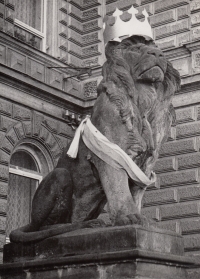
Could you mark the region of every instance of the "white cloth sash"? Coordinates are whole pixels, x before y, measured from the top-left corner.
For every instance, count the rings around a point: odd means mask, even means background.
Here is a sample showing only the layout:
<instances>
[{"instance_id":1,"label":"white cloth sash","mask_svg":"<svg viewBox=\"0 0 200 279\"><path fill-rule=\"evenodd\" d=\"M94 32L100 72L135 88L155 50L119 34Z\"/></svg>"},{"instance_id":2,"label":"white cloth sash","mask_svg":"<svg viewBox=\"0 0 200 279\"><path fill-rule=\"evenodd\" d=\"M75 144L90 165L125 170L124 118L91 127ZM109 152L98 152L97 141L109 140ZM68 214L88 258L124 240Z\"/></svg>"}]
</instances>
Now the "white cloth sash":
<instances>
[{"instance_id":1,"label":"white cloth sash","mask_svg":"<svg viewBox=\"0 0 200 279\"><path fill-rule=\"evenodd\" d=\"M82 121L77 129L73 140L67 153L68 156L72 158L76 158L77 156L79 146L80 136L82 136L83 141L88 148L97 156L111 166L116 169L124 169L132 180L142 183L144 186L141 185L141 187L145 187L155 182L156 178L154 171L151 174L150 180L146 175L124 151L117 145L109 141L101 132L97 130L88 117Z\"/></svg>"}]
</instances>

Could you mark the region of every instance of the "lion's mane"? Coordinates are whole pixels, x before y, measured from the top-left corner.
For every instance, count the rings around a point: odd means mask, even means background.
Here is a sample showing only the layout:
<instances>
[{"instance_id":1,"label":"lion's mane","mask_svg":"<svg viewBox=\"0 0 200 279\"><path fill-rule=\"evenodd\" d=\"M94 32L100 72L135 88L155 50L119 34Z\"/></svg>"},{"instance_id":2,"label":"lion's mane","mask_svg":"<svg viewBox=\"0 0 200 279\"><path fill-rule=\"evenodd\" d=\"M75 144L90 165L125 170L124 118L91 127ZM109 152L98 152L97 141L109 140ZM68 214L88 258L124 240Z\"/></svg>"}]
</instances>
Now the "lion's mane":
<instances>
[{"instance_id":1,"label":"lion's mane","mask_svg":"<svg viewBox=\"0 0 200 279\"><path fill-rule=\"evenodd\" d=\"M147 139L152 137L156 126L162 112L158 110L163 110L162 104L165 104L165 109L168 109L162 117L164 118L165 125L162 139L155 139L153 144L155 148L154 157L154 162L157 158L161 143L166 139L166 135L172 123L175 122L175 114L173 106L171 104L171 99L175 92L180 89L180 76L177 70L173 68L172 64L167 60L167 68L162 82L155 82L154 85L158 100L155 104L149 105L153 108L146 122L150 129L146 129L143 124L144 122L143 108L141 104L144 104L139 98L146 98L146 101L152 102L151 91L154 90L147 82L144 86L145 94L138 93L135 86L138 80L134 80L133 74L131 71L131 66L126 59L124 54L130 50L140 52L140 49L136 49L138 45L143 44L152 48L158 48L152 40L148 41L139 36L134 36L121 42L109 42L106 47L105 52L107 60L104 65L102 71L103 78L97 89L98 95L103 94L103 93L108 95L111 102L113 102L117 107L121 116L122 122L126 124L129 136L129 140L127 152L130 156L131 152L131 149L138 149L138 145L142 144L143 154L143 159L137 162L145 172L145 160L153 154L148 145L145 147ZM133 155L131 159L135 159ZM143 130L149 131L147 133ZM150 132L152 135L147 134Z\"/></svg>"}]
</instances>

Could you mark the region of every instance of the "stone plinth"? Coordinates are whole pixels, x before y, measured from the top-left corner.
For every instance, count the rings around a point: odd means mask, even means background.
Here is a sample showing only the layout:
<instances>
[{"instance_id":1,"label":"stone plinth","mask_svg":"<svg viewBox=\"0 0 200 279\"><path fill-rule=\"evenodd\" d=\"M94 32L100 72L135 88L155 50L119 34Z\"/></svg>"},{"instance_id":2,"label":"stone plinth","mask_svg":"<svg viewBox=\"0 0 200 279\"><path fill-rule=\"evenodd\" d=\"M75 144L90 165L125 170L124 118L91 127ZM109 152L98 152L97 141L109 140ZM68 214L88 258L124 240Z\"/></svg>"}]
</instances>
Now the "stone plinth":
<instances>
[{"instance_id":1,"label":"stone plinth","mask_svg":"<svg viewBox=\"0 0 200 279\"><path fill-rule=\"evenodd\" d=\"M135 278L146 279L150 278L159 279L187 279L186 267L190 266L192 262L190 258L184 257L183 244L183 238L177 234L153 228L147 229L137 226L127 226L125 227L112 227L97 229L85 229L56 236L36 243L26 244L21 244L11 243L4 246L4 264L0 266L0 275L2 279L19 279L24 278L37 279L41 278L45 279L77 279L81 278L96 279L127 279Z\"/></svg>"}]
</instances>

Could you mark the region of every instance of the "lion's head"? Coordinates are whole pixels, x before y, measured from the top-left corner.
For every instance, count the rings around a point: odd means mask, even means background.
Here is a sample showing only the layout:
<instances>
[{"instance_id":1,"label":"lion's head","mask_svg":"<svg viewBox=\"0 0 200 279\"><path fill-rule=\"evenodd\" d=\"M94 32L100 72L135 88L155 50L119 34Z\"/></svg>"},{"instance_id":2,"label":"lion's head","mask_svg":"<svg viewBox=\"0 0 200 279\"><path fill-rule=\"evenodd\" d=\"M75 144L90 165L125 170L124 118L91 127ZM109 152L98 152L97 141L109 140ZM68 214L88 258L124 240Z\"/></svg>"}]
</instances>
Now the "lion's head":
<instances>
[{"instance_id":1,"label":"lion's head","mask_svg":"<svg viewBox=\"0 0 200 279\"><path fill-rule=\"evenodd\" d=\"M175 70L169 61L167 61L163 53L155 44L152 40L148 41L140 36L133 36L130 38L126 39L121 42L108 42L105 52L107 60L103 67L103 79L98 88L98 94L106 93L109 97L110 101L114 103L117 107L123 124L127 125L128 138L125 150L134 161L145 171L147 175L150 174L156 159L162 142L166 139L174 115L174 110L171 104L171 99L175 92L179 90L180 86L180 77L178 71Z\"/></svg>"}]
</instances>

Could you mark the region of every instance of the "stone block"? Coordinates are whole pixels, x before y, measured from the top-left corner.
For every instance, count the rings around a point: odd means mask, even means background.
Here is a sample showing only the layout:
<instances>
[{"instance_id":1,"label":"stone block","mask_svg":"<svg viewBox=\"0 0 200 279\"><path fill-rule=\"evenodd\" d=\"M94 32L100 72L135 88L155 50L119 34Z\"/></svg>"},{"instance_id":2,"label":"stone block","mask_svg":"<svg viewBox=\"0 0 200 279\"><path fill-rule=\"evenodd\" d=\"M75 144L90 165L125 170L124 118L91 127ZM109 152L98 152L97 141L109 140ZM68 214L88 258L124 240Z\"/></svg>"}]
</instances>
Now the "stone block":
<instances>
[{"instance_id":1,"label":"stone block","mask_svg":"<svg viewBox=\"0 0 200 279\"><path fill-rule=\"evenodd\" d=\"M39 134L41 127L41 123L43 122L44 118L45 117L41 114L36 112L34 112L33 119L33 134L35 135L39 135Z\"/></svg>"},{"instance_id":2,"label":"stone block","mask_svg":"<svg viewBox=\"0 0 200 279\"><path fill-rule=\"evenodd\" d=\"M97 96L97 80L95 80L93 81L87 82L85 83L83 88L84 96L84 97L88 98L93 97L93 98Z\"/></svg>"},{"instance_id":3,"label":"stone block","mask_svg":"<svg viewBox=\"0 0 200 279\"><path fill-rule=\"evenodd\" d=\"M82 42L83 44L87 44L95 42L97 42L99 38L98 37L98 32L93 32L95 33L87 34L89 35L82 36Z\"/></svg>"},{"instance_id":4,"label":"stone block","mask_svg":"<svg viewBox=\"0 0 200 279\"><path fill-rule=\"evenodd\" d=\"M0 229L1 231L5 231L6 227L6 217L0 216ZM5 243L5 238L4 238L3 242L3 246L5 244L4 241Z\"/></svg>"},{"instance_id":5,"label":"stone block","mask_svg":"<svg viewBox=\"0 0 200 279\"><path fill-rule=\"evenodd\" d=\"M7 101L3 99L0 99L0 113L5 115L10 116L12 115L12 103Z\"/></svg>"},{"instance_id":6,"label":"stone block","mask_svg":"<svg viewBox=\"0 0 200 279\"><path fill-rule=\"evenodd\" d=\"M184 243L185 251L192 251L199 250L200 248L200 236L199 234L197 235L189 235L184 237Z\"/></svg>"},{"instance_id":7,"label":"stone block","mask_svg":"<svg viewBox=\"0 0 200 279\"><path fill-rule=\"evenodd\" d=\"M200 133L200 121L197 122L196 122L185 124L177 125L176 130L176 134L177 138L182 138L192 136L199 135Z\"/></svg>"},{"instance_id":8,"label":"stone block","mask_svg":"<svg viewBox=\"0 0 200 279\"><path fill-rule=\"evenodd\" d=\"M68 137L69 138L73 138L74 134L74 132L70 126L63 122L60 122L59 127L58 134L62 136Z\"/></svg>"},{"instance_id":9,"label":"stone block","mask_svg":"<svg viewBox=\"0 0 200 279\"><path fill-rule=\"evenodd\" d=\"M197 153L186 155L178 156L177 159L177 165L178 169L182 169L191 168L199 167L200 165L200 154L199 152Z\"/></svg>"},{"instance_id":10,"label":"stone block","mask_svg":"<svg viewBox=\"0 0 200 279\"><path fill-rule=\"evenodd\" d=\"M8 190L8 184L4 182L0 181L0 195L3 196L7 196Z\"/></svg>"},{"instance_id":11,"label":"stone block","mask_svg":"<svg viewBox=\"0 0 200 279\"><path fill-rule=\"evenodd\" d=\"M17 144L18 140L17 136L14 129L12 128L7 132L6 136L9 141L14 145Z\"/></svg>"},{"instance_id":12,"label":"stone block","mask_svg":"<svg viewBox=\"0 0 200 279\"><path fill-rule=\"evenodd\" d=\"M197 169L191 169L193 170L179 171L178 171L170 173L158 175L159 176L160 186L161 188L166 187L172 186L185 185L199 182L198 171Z\"/></svg>"},{"instance_id":13,"label":"stone block","mask_svg":"<svg viewBox=\"0 0 200 279\"><path fill-rule=\"evenodd\" d=\"M45 117L43 121L43 123L45 126L46 127L52 132L55 133L57 133L58 129L58 121L54 119L49 117Z\"/></svg>"},{"instance_id":14,"label":"stone block","mask_svg":"<svg viewBox=\"0 0 200 279\"><path fill-rule=\"evenodd\" d=\"M158 1L156 0L141 0L141 5L142 5L153 2Z\"/></svg>"},{"instance_id":15,"label":"stone block","mask_svg":"<svg viewBox=\"0 0 200 279\"><path fill-rule=\"evenodd\" d=\"M190 58L188 57L186 58L182 58L174 60L172 62L173 67L178 70L181 76L184 76L189 74L190 70Z\"/></svg>"},{"instance_id":16,"label":"stone block","mask_svg":"<svg viewBox=\"0 0 200 279\"><path fill-rule=\"evenodd\" d=\"M84 67L91 67L99 65L99 57L97 57L93 58L87 59L81 62L81 66Z\"/></svg>"},{"instance_id":17,"label":"stone block","mask_svg":"<svg viewBox=\"0 0 200 279\"><path fill-rule=\"evenodd\" d=\"M162 190L146 191L145 194L143 198L143 205L144 207L149 206L174 202L177 202L177 191L173 189L169 189L165 190Z\"/></svg>"},{"instance_id":18,"label":"stone block","mask_svg":"<svg viewBox=\"0 0 200 279\"><path fill-rule=\"evenodd\" d=\"M157 221L160 220L160 209L157 207L144 207L146 208L142 208L142 214L144 214L148 219L152 219Z\"/></svg>"},{"instance_id":19,"label":"stone block","mask_svg":"<svg viewBox=\"0 0 200 279\"><path fill-rule=\"evenodd\" d=\"M190 2L190 7L191 13L196 12L200 10L200 4L199 0L194 0Z\"/></svg>"},{"instance_id":20,"label":"stone block","mask_svg":"<svg viewBox=\"0 0 200 279\"><path fill-rule=\"evenodd\" d=\"M176 163L175 158L171 157L170 158L158 159L154 168L154 170L156 173L165 172L176 170Z\"/></svg>"},{"instance_id":21,"label":"stone block","mask_svg":"<svg viewBox=\"0 0 200 279\"><path fill-rule=\"evenodd\" d=\"M27 69L28 67L28 74L34 78L43 82L45 81L45 66L41 63L35 60L28 58Z\"/></svg>"},{"instance_id":22,"label":"stone block","mask_svg":"<svg viewBox=\"0 0 200 279\"><path fill-rule=\"evenodd\" d=\"M59 144L62 149L64 148L69 144L70 140L62 136L55 136L57 141L58 141Z\"/></svg>"},{"instance_id":23,"label":"stone block","mask_svg":"<svg viewBox=\"0 0 200 279\"><path fill-rule=\"evenodd\" d=\"M82 48L82 56L87 57L91 57L98 54L99 53L98 48L98 44L95 44L97 45L93 45L85 48Z\"/></svg>"},{"instance_id":24,"label":"stone block","mask_svg":"<svg viewBox=\"0 0 200 279\"><path fill-rule=\"evenodd\" d=\"M6 152L9 154L11 154L14 147L12 143L9 141L7 137L5 137L2 144L1 143L1 148Z\"/></svg>"},{"instance_id":25,"label":"stone block","mask_svg":"<svg viewBox=\"0 0 200 279\"><path fill-rule=\"evenodd\" d=\"M0 45L0 63L5 64L6 64L6 47L4 45ZM2 19L0 15L1 21ZM2 4L0 4L0 5L4 5ZM3 26L3 21L2 24ZM1 30L1 26L0 28Z\"/></svg>"},{"instance_id":26,"label":"stone block","mask_svg":"<svg viewBox=\"0 0 200 279\"><path fill-rule=\"evenodd\" d=\"M23 126L21 122L19 122L15 125L14 129L16 133L18 138L21 139L25 137L25 132Z\"/></svg>"},{"instance_id":27,"label":"stone block","mask_svg":"<svg viewBox=\"0 0 200 279\"><path fill-rule=\"evenodd\" d=\"M7 200L0 198L0 211L1 215L4 214L6 214L7 210ZM1 242L1 235L0 237L0 244ZM1 244L0 245L2 248ZM5 244L4 242L3 244Z\"/></svg>"},{"instance_id":28,"label":"stone block","mask_svg":"<svg viewBox=\"0 0 200 279\"><path fill-rule=\"evenodd\" d=\"M179 20L183 18L188 17L190 14L189 5L185 5L187 6L184 6L177 8L177 19Z\"/></svg>"},{"instance_id":29,"label":"stone block","mask_svg":"<svg viewBox=\"0 0 200 279\"><path fill-rule=\"evenodd\" d=\"M26 72L26 56L11 49L8 49L8 66L14 69L24 73Z\"/></svg>"},{"instance_id":30,"label":"stone block","mask_svg":"<svg viewBox=\"0 0 200 279\"><path fill-rule=\"evenodd\" d=\"M197 51L193 51L192 54L192 68L194 73L199 73L200 71L200 52L198 49Z\"/></svg>"},{"instance_id":31,"label":"stone block","mask_svg":"<svg viewBox=\"0 0 200 279\"><path fill-rule=\"evenodd\" d=\"M183 218L200 216L200 203L198 202L186 202L184 203L176 204L165 206L161 206L160 210L161 220L166 220Z\"/></svg>"},{"instance_id":32,"label":"stone block","mask_svg":"<svg viewBox=\"0 0 200 279\"><path fill-rule=\"evenodd\" d=\"M92 30L96 30L98 27L98 20L95 20L82 24L82 29L84 33L85 33L89 31L91 32ZM79 27L80 29L80 26Z\"/></svg>"},{"instance_id":33,"label":"stone block","mask_svg":"<svg viewBox=\"0 0 200 279\"><path fill-rule=\"evenodd\" d=\"M172 35L187 31L189 30L189 21L188 19L184 19L177 22L168 24L164 26L158 27L157 26L154 30L155 34L155 38L158 39L163 37L167 37Z\"/></svg>"},{"instance_id":34,"label":"stone block","mask_svg":"<svg viewBox=\"0 0 200 279\"><path fill-rule=\"evenodd\" d=\"M0 116L0 130L7 132L8 131L17 123L17 121L12 119L5 116Z\"/></svg>"},{"instance_id":35,"label":"stone block","mask_svg":"<svg viewBox=\"0 0 200 279\"><path fill-rule=\"evenodd\" d=\"M176 36L172 36L170 37L161 39L156 41L156 45L161 49L163 49L174 48L176 45Z\"/></svg>"},{"instance_id":36,"label":"stone block","mask_svg":"<svg viewBox=\"0 0 200 279\"><path fill-rule=\"evenodd\" d=\"M166 24L167 23L172 22L176 20L176 15L175 10L168 10L170 11L166 11L162 13L157 14L151 17L150 18L150 23L152 27L153 27Z\"/></svg>"},{"instance_id":37,"label":"stone block","mask_svg":"<svg viewBox=\"0 0 200 279\"><path fill-rule=\"evenodd\" d=\"M23 121L23 125L25 132L26 136L32 136L32 121Z\"/></svg>"},{"instance_id":38,"label":"stone block","mask_svg":"<svg viewBox=\"0 0 200 279\"><path fill-rule=\"evenodd\" d=\"M145 8L146 10L149 15L149 16L153 15L154 11L154 8L153 3L151 3L146 5L138 7L137 8L138 12L137 17L140 18L144 18L143 14L142 13L142 12ZM150 17L149 19L151 19Z\"/></svg>"},{"instance_id":39,"label":"stone block","mask_svg":"<svg viewBox=\"0 0 200 279\"><path fill-rule=\"evenodd\" d=\"M198 40L200 37L200 27L196 27L192 29L191 32L191 39L194 40Z\"/></svg>"},{"instance_id":40,"label":"stone block","mask_svg":"<svg viewBox=\"0 0 200 279\"><path fill-rule=\"evenodd\" d=\"M192 139L187 139L175 141L168 142L162 145L160 152L160 156L162 157L167 156L178 154L187 153L198 151L198 149L197 142L195 138L190 138Z\"/></svg>"},{"instance_id":41,"label":"stone block","mask_svg":"<svg viewBox=\"0 0 200 279\"><path fill-rule=\"evenodd\" d=\"M190 107L186 108L176 109L176 121L177 125L179 123L188 122L196 120L196 114L195 107Z\"/></svg>"},{"instance_id":42,"label":"stone block","mask_svg":"<svg viewBox=\"0 0 200 279\"><path fill-rule=\"evenodd\" d=\"M178 196L181 202L183 201L194 200L200 199L200 187L198 186L194 186L190 185L192 186L183 187L179 188L178 191Z\"/></svg>"},{"instance_id":43,"label":"stone block","mask_svg":"<svg viewBox=\"0 0 200 279\"><path fill-rule=\"evenodd\" d=\"M157 1L155 4L155 11L156 13L167 10L189 3L189 0L170 0L166 1L164 0L160 0L162 1Z\"/></svg>"},{"instance_id":44,"label":"stone block","mask_svg":"<svg viewBox=\"0 0 200 279\"><path fill-rule=\"evenodd\" d=\"M13 118L17 119L18 120L30 120L32 115L31 116L31 111L28 109L18 105L13 105Z\"/></svg>"},{"instance_id":45,"label":"stone block","mask_svg":"<svg viewBox=\"0 0 200 279\"><path fill-rule=\"evenodd\" d=\"M180 227L179 222L175 222L170 220L171 221L163 221L156 223L156 227L158 227L158 228L170 231L177 232L175 233L180 233Z\"/></svg>"},{"instance_id":46,"label":"stone block","mask_svg":"<svg viewBox=\"0 0 200 279\"><path fill-rule=\"evenodd\" d=\"M62 90L63 76L63 74L58 71L52 69L48 69L47 82L48 83L52 86L61 90Z\"/></svg>"},{"instance_id":47,"label":"stone block","mask_svg":"<svg viewBox=\"0 0 200 279\"><path fill-rule=\"evenodd\" d=\"M191 14L191 18L190 16L191 19L191 22L192 26L195 26L200 24L200 13L194 13L196 14Z\"/></svg>"},{"instance_id":48,"label":"stone block","mask_svg":"<svg viewBox=\"0 0 200 279\"><path fill-rule=\"evenodd\" d=\"M138 7L140 4L140 0L119 0L118 2L117 0L117 5L118 9L123 10L125 10L131 7L132 4L134 7ZM106 14L111 14L115 11L116 7L116 3L110 3L106 5Z\"/></svg>"},{"instance_id":49,"label":"stone block","mask_svg":"<svg viewBox=\"0 0 200 279\"><path fill-rule=\"evenodd\" d=\"M8 165L10 161L10 155L6 152L5 152L2 150L0 150L0 162L4 164Z\"/></svg>"},{"instance_id":50,"label":"stone block","mask_svg":"<svg viewBox=\"0 0 200 279\"><path fill-rule=\"evenodd\" d=\"M191 38L191 34L190 32L187 32L179 34L177 36L177 46L181 46L189 42L190 42ZM187 60L189 60L189 58L184 58ZM182 59L181 62L184 62Z\"/></svg>"},{"instance_id":51,"label":"stone block","mask_svg":"<svg viewBox=\"0 0 200 279\"><path fill-rule=\"evenodd\" d=\"M89 20L93 18L98 16L98 7L96 7L94 8L88 9L82 12L81 14L82 20Z\"/></svg>"},{"instance_id":52,"label":"stone block","mask_svg":"<svg viewBox=\"0 0 200 279\"><path fill-rule=\"evenodd\" d=\"M188 219L181 221L180 226L181 226L181 230L183 235L198 233L200 232L200 218L196 218L192 220Z\"/></svg>"}]
</instances>

